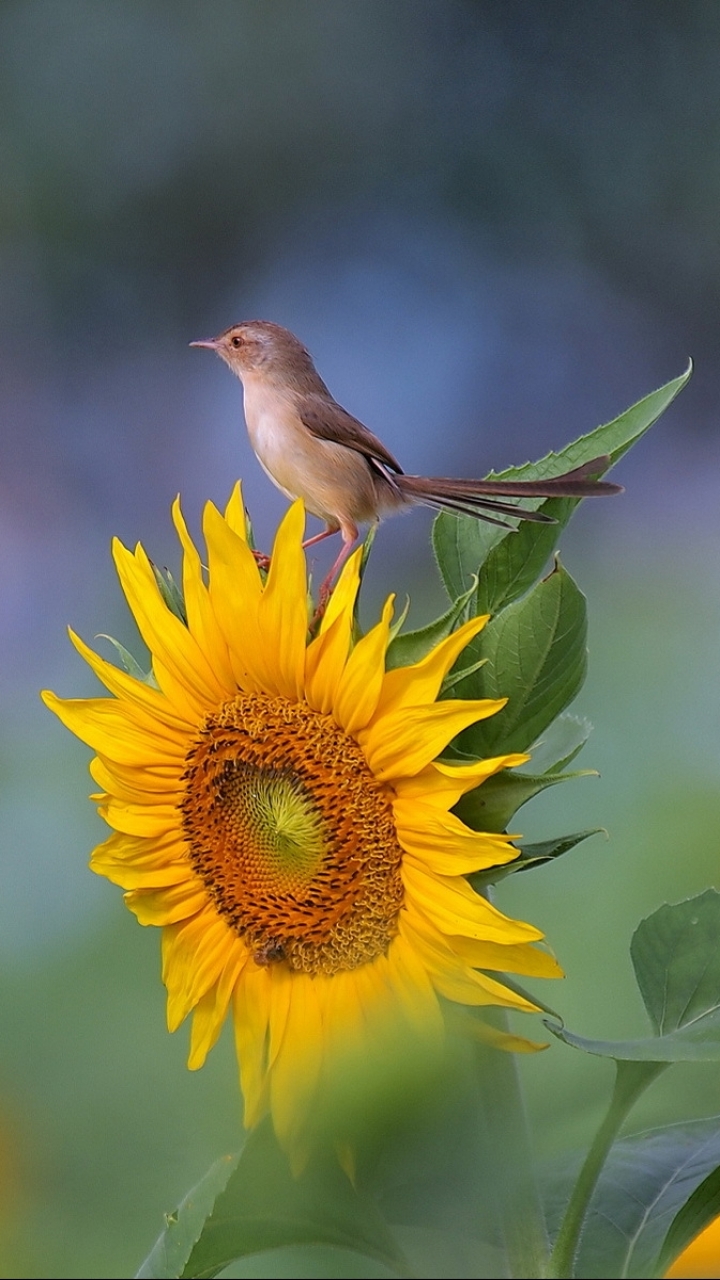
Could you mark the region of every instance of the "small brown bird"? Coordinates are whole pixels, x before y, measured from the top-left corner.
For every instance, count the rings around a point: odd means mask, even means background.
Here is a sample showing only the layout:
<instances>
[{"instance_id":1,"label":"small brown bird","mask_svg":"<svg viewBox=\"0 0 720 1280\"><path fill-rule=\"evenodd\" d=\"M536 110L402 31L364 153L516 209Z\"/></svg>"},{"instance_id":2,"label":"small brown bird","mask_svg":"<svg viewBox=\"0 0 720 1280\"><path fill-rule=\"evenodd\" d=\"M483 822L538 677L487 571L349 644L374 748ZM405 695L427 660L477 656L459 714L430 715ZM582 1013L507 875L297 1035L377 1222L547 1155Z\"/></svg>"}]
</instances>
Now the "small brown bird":
<instances>
[{"instance_id":1,"label":"small brown bird","mask_svg":"<svg viewBox=\"0 0 720 1280\"><path fill-rule=\"evenodd\" d=\"M325 530L304 542L306 548L339 531L343 546L320 590L321 605L359 535L358 526L418 503L472 516L495 524L506 525L499 515L532 521L552 522L552 517L508 503L509 498L580 497L618 493L622 486L593 479L607 467L610 459L601 456L563 475L539 481L451 479L408 475L378 438L336 401L316 370L309 352L290 331L270 321L248 321L231 326L215 338L189 344L214 350L243 383L245 417L251 444L263 469L278 488L291 499L302 498L308 511L325 521Z\"/></svg>"}]
</instances>

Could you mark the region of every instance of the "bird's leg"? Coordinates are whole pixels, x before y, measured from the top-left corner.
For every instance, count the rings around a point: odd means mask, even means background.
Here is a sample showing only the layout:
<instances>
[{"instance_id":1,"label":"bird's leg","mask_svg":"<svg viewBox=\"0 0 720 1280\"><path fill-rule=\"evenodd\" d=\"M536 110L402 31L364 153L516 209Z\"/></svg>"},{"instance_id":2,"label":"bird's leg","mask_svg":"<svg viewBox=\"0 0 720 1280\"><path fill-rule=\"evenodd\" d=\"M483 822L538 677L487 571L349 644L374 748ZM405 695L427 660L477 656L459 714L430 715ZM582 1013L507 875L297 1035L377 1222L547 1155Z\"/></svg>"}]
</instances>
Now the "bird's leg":
<instances>
[{"instance_id":1,"label":"bird's leg","mask_svg":"<svg viewBox=\"0 0 720 1280\"><path fill-rule=\"evenodd\" d=\"M303 549L305 549L316 544L339 531L339 525L328 526L321 532L302 543ZM263 553L253 549L252 553L259 567L266 571L270 568L270 557Z\"/></svg>"},{"instance_id":2,"label":"bird's leg","mask_svg":"<svg viewBox=\"0 0 720 1280\"><path fill-rule=\"evenodd\" d=\"M359 534L357 526L352 523L341 523L340 530L342 537L342 547L335 561L320 588L317 609L312 623L317 622L323 615L330 597L334 581L350 554ZM328 529L321 537L337 531L336 529Z\"/></svg>"},{"instance_id":3,"label":"bird's leg","mask_svg":"<svg viewBox=\"0 0 720 1280\"><path fill-rule=\"evenodd\" d=\"M316 544L340 531L340 526L336 524L332 524L328 523L323 531L304 541L302 545L304 550Z\"/></svg>"}]
</instances>

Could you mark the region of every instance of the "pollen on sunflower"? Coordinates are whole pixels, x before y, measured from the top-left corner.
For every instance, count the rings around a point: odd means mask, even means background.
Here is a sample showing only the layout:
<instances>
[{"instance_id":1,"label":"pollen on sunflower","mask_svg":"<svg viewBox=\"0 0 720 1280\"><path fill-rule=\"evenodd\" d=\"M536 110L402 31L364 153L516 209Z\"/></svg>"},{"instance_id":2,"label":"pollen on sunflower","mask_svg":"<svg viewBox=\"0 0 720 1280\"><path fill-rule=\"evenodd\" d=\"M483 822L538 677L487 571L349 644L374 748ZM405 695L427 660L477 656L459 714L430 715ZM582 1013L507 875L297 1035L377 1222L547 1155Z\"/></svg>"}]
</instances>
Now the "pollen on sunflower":
<instances>
[{"instance_id":1,"label":"pollen on sunflower","mask_svg":"<svg viewBox=\"0 0 720 1280\"><path fill-rule=\"evenodd\" d=\"M291 1153L301 1150L310 1113L342 1058L373 1053L389 1029L440 1043L444 1033L443 1000L462 1006L500 1005L533 1012L535 1007L492 974L506 972L555 978L560 973L534 926L506 917L470 887L466 875L513 860L517 852L507 835L475 833L451 812L462 795L501 769L524 762L523 755L507 755L458 766L437 759L456 733L502 708L503 700L437 700L443 677L487 619L468 621L415 665L385 671L393 600L371 631L355 642L353 619L360 574L360 552L348 559L315 637L309 639L303 505L293 504L278 530L267 579L261 575L248 543L239 485L223 514L210 503L205 508L206 571L176 503L172 513L182 546L185 622L167 604L145 551L114 544L114 556L123 590L152 657L153 685L105 662L74 635L72 641L113 696L69 701L45 692L46 704L97 753L91 765L102 815L114 833L92 853L92 868L127 890L126 901L141 923L161 926L170 1030L193 1013L189 1066L200 1067L230 1011L234 1024L247 1126L252 1127L270 1110L278 1137Z\"/></svg>"}]
</instances>

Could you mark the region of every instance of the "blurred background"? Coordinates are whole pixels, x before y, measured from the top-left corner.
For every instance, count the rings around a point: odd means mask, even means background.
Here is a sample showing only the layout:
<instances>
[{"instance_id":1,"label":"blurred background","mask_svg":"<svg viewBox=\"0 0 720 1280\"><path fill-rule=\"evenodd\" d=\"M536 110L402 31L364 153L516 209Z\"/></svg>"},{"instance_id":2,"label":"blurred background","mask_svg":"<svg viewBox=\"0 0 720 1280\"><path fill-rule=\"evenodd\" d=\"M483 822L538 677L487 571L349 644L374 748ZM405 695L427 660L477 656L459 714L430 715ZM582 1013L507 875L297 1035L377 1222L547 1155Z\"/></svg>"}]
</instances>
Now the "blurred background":
<instances>
[{"instance_id":1,"label":"blurred background","mask_svg":"<svg viewBox=\"0 0 720 1280\"><path fill-rule=\"evenodd\" d=\"M245 438L239 385L211 354L187 346L243 318L272 318L299 333L337 398L379 434L409 471L472 476L537 457L606 420L695 361L691 386L615 474L626 494L582 507L562 541L563 561L590 598L590 678L575 708L597 726L579 763L601 774L552 791L521 812L521 829L531 839L597 825L609 830L555 865L502 886L500 906L544 928L569 977L543 994L580 1034L617 1038L646 1032L627 947L639 918L720 879L720 7L713 0L505 1L451 0L203 0L6 0L0 8L0 831L3 870L0 900L0 1275L123 1277L135 1271L177 1200L240 1135L233 1046L226 1035L201 1073L186 1072L187 1034L166 1034L157 932L139 929L115 889L86 870L89 851L105 833L88 800L87 752L41 707L38 689L85 697L97 688L64 635L69 622L88 640L107 631L138 649L108 555L111 536L142 542L160 564L179 566L168 510L178 491L193 531L206 498L222 504L239 475L263 547L286 504L262 474ZM557 1046L522 1063L542 1153L581 1148L597 1123L611 1080L610 1066ZM444 606L429 550L430 514L418 511L381 529L366 587L367 618L391 588L410 592L415 626ZM676 1066L646 1097L635 1124L720 1112L720 1071ZM324 574L335 551L318 547L316 569Z\"/></svg>"}]
</instances>

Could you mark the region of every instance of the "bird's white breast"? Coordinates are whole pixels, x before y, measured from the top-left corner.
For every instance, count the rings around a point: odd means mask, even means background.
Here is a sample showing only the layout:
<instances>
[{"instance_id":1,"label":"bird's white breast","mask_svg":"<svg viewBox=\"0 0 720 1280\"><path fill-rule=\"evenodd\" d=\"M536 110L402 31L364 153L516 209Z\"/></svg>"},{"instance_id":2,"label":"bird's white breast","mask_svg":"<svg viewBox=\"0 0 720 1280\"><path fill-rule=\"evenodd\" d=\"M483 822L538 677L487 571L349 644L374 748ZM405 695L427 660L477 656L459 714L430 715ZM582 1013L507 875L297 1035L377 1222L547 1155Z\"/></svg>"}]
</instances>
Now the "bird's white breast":
<instances>
[{"instance_id":1,"label":"bird's white breast","mask_svg":"<svg viewBox=\"0 0 720 1280\"><path fill-rule=\"evenodd\" d=\"M265 380L248 377L244 381L244 411L250 441L258 460L268 476L289 498L303 496L298 489L298 468L292 464L297 448L297 438L301 427L293 399Z\"/></svg>"},{"instance_id":2,"label":"bird's white breast","mask_svg":"<svg viewBox=\"0 0 720 1280\"><path fill-rule=\"evenodd\" d=\"M274 484L289 498L302 498L308 511L324 520L333 527L347 526L374 518L377 514L377 502L370 470L361 454L332 439L319 438L308 429L299 415L297 394L285 387L251 375L243 377L245 418L252 446L261 465Z\"/></svg>"}]
</instances>

